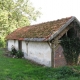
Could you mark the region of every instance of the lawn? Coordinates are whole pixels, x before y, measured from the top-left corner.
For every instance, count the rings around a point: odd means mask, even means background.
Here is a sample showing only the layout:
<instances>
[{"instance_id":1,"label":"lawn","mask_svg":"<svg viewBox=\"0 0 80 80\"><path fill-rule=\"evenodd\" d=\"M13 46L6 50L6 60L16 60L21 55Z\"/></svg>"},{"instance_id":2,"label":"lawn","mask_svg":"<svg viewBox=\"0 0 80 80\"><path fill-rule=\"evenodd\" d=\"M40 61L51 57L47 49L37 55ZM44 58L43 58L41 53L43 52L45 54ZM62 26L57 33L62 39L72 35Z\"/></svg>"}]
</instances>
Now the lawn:
<instances>
[{"instance_id":1,"label":"lawn","mask_svg":"<svg viewBox=\"0 0 80 80\"><path fill-rule=\"evenodd\" d=\"M50 68L42 66L40 66L31 62L31 61L23 59L12 58L5 56L4 57L5 51L2 49L0 49L0 80L80 80L80 73L79 75L80 71L79 73L80 69L80 66L69 67L55 68ZM73 68L77 71L75 71L71 68Z\"/></svg>"}]
</instances>

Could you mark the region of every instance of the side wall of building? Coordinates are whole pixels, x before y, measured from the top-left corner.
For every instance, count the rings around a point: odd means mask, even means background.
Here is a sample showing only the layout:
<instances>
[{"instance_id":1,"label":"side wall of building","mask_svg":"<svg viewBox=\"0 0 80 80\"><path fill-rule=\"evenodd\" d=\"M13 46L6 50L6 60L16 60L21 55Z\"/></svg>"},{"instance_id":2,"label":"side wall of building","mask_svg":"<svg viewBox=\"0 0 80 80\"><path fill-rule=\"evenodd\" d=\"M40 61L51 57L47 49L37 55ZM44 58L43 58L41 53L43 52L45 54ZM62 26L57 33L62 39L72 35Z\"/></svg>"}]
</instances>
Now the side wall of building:
<instances>
[{"instance_id":1,"label":"side wall of building","mask_svg":"<svg viewBox=\"0 0 80 80\"><path fill-rule=\"evenodd\" d=\"M18 40L9 40L7 41L8 45L8 50L11 51L12 45L18 50Z\"/></svg>"},{"instance_id":2,"label":"side wall of building","mask_svg":"<svg viewBox=\"0 0 80 80\"><path fill-rule=\"evenodd\" d=\"M24 54L24 58L31 60L40 64L45 65L50 67L51 65L51 50L50 45L46 42L28 42L22 41L22 51ZM19 49L18 44L18 40L8 40L8 50L11 51L12 45L18 50Z\"/></svg>"},{"instance_id":3,"label":"side wall of building","mask_svg":"<svg viewBox=\"0 0 80 80\"><path fill-rule=\"evenodd\" d=\"M18 51L19 49L18 44L18 40L14 40L14 46Z\"/></svg>"},{"instance_id":4,"label":"side wall of building","mask_svg":"<svg viewBox=\"0 0 80 80\"><path fill-rule=\"evenodd\" d=\"M51 66L51 49L48 43L46 42L28 42L22 41L22 51L24 52L24 56L27 60L28 59L32 60L40 64L48 66Z\"/></svg>"},{"instance_id":5,"label":"side wall of building","mask_svg":"<svg viewBox=\"0 0 80 80\"><path fill-rule=\"evenodd\" d=\"M24 58L27 59L31 60L40 64L51 67L51 48L49 44L50 43L44 42L28 42L22 41L22 51L24 54ZM61 66L65 66L67 64L65 58L63 54L63 50L61 46L59 45L58 45L55 50L54 57L54 63L55 67ZM18 50L19 49L18 44L18 40L8 40L8 50L11 51L12 45Z\"/></svg>"}]
</instances>

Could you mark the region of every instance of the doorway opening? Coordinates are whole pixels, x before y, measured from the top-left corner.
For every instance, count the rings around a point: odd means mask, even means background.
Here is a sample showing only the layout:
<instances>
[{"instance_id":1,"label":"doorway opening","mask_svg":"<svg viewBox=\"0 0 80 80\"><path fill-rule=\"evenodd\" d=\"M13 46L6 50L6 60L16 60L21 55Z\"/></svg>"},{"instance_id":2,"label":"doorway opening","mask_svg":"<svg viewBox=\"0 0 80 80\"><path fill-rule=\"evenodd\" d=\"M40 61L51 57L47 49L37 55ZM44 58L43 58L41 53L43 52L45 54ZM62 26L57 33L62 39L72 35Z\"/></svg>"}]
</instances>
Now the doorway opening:
<instances>
[{"instance_id":1,"label":"doorway opening","mask_svg":"<svg viewBox=\"0 0 80 80\"><path fill-rule=\"evenodd\" d=\"M22 51L22 41L18 41L19 50Z\"/></svg>"}]
</instances>

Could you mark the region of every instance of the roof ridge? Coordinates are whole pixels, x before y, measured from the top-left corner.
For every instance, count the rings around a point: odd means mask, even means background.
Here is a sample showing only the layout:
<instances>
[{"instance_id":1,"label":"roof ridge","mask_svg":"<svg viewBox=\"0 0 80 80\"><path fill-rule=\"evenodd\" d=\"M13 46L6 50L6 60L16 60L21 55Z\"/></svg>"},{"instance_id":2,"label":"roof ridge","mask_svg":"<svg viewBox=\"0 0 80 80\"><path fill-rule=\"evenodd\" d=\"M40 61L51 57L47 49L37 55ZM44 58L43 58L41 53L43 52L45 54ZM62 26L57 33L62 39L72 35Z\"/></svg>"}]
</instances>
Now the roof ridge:
<instances>
[{"instance_id":1,"label":"roof ridge","mask_svg":"<svg viewBox=\"0 0 80 80\"><path fill-rule=\"evenodd\" d=\"M62 18L54 20L43 22L37 24L29 25L32 26L36 26L42 24L44 24L50 22L56 21L64 19L67 19L75 16L69 16L71 17ZM26 25L26 27L27 27L27 26Z\"/></svg>"}]
</instances>

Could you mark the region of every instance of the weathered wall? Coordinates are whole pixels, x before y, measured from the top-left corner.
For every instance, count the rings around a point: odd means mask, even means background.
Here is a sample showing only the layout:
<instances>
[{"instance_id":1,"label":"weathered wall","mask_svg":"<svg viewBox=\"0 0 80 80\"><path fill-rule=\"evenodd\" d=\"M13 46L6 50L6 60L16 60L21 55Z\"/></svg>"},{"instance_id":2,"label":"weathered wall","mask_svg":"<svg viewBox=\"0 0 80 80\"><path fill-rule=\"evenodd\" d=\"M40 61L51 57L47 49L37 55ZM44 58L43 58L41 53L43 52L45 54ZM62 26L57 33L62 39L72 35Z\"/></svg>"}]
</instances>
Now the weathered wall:
<instances>
[{"instance_id":1,"label":"weathered wall","mask_svg":"<svg viewBox=\"0 0 80 80\"><path fill-rule=\"evenodd\" d=\"M22 41L22 52L24 53L24 57L27 59L33 60L34 61L43 65L50 66L51 66L51 49L48 43L46 42L28 42ZM12 44L18 51L18 40L8 40L8 50L11 51Z\"/></svg>"},{"instance_id":2,"label":"weathered wall","mask_svg":"<svg viewBox=\"0 0 80 80\"><path fill-rule=\"evenodd\" d=\"M22 50L24 53L24 57L26 58L34 61L47 66L51 66L51 50L49 44L46 42L27 42L23 41L22 44ZM25 43L26 43L26 44L25 45Z\"/></svg>"},{"instance_id":3,"label":"weathered wall","mask_svg":"<svg viewBox=\"0 0 80 80\"><path fill-rule=\"evenodd\" d=\"M46 42L28 42L22 41L22 52L24 53L24 57L27 59L29 59L41 64L45 65L50 67L51 65L51 50L50 45ZM55 50L55 53L54 58L55 56L54 61L54 63L55 67L62 66L66 65L66 61L64 55L63 54L63 50L61 46L59 44ZM18 40L8 40L8 50L11 51L12 44L18 51Z\"/></svg>"},{"instance_id":4,"label":"weathered wall","mask_svg":"<svg viewBox=\"0 0 80 80\"><path fill-rule=\"evenodd\" d=\"M12 45L18 50L18 40L8 40L8 50L11 51Z\"/></svg>"},{"instance_id":5,"label":"weathered wall","mask_svg":"<svg viewBox=\"0 0 80 80\"><path fill-rule=\"evenodd\" d=\"M64 66L67 64L66 61L66 60L63 53L63 47L62 49L61 45L58 45L55 51L55 56L54 61L55 67Z\"/></svg>"},{"instance_id":6,"label":"weathered wall","mask_svg":"<svg viewBox=\"0 0 80 80\"><path fill-rule=\"evenodd\" d=\"M27 48L28 44L24 41L22 41L22 52L24 52L24 57L27 58L28 56L28 46Z\"/></svg>"},{"instance_id":7,"label":"weathered wall","mask_svg":"<svg viewBox=\"0 0 80 80\"><path fill-rule=\"evenodd\" d=\"M19 49L18 44L18 40L14 40L14 45L15 49L19 50L17 49Z\"/></svg>"},{"instance_id":8,"label":"weathered wall","mask_svg":"<svg viewBox=\"0 0 80 80\"><path fill-rule=\"evenodd\" d=\"M14 44L14 40L8 40L8 50L11 51L12 44L13 46Z\"/></svg>"}]
</instances>

